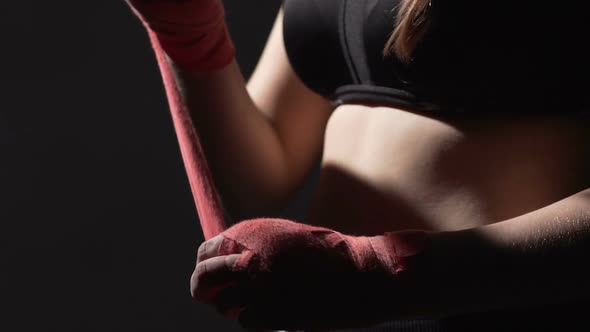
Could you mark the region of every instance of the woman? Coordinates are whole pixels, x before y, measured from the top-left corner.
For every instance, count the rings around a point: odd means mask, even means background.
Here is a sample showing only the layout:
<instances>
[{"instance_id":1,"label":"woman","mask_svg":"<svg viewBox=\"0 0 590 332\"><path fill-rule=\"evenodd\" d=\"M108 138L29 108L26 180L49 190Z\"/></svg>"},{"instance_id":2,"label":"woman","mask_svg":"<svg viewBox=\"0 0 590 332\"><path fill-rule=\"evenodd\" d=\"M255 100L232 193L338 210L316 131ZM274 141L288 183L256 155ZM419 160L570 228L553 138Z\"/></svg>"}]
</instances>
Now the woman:
<instances>
[{"instance_id":1,"label":"woman","mask_svg":"<svg viewBox=\"0 0 590 332\"><path fill-rule=\"evenodd\" d=\"M149 31L164 78L181 147L207 240L201 245L191 285L194 298L213 305L229 318L238 318L245 327L276 329L327 329L369 326L389 320L449 317L504 308L515 309L587 298L589 273L582 262L588 260L590 230L589 151L584 79L590 70L585 63L587 55L576 44L587 27L581 9L526 6L482 8L467 1L389 0L285 0L253 76L246 83L234 58L235 52L224 22L223 8L219 0L156 1L128 0ZM222 220L201 148L201 143L228 212L239 220L271 215L282 208L320 159L322 173L305 224L260 218L239 223L226 230L203 219Z\"/></svg>"}]
</instances>

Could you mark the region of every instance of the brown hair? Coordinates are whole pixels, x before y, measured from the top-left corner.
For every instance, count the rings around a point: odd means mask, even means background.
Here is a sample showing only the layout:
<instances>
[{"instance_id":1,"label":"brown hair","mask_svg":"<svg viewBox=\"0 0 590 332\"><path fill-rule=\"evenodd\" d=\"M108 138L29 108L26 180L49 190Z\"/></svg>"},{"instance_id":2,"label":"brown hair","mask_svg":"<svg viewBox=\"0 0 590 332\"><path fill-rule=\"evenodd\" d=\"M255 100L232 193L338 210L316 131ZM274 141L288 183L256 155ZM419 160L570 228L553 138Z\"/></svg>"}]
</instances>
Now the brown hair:
<instances>
[{"instance_id":1,"label":"brown hair","mask_svg":"<svg viewBox=\"0 0 590 332\"><path fill-rule=\"evenodd\" d=\"M431 23L431 0L400 0L399 8L395 24L395 28L386 44L383 53L384 57L394 54L403 62L407 63L411 61L412 55L416 47L429 28Z\"/></svg>"}]
</instances>

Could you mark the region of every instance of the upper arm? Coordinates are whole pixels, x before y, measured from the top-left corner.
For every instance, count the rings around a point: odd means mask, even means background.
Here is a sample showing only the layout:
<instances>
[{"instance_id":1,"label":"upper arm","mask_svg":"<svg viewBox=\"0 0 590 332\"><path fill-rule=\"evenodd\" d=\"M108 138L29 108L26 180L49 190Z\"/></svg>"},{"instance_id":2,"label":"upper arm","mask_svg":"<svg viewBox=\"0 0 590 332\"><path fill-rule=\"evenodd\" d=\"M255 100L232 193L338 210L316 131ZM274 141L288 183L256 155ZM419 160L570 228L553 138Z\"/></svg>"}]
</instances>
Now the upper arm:
<instances>
[{"instance_id":1,"label":"upper arm","mask_svg":"<svg viewBox=\"0 0 590 332\"><path fill-rule=\"evenodd\" d=\"M289 63L286 52L283 37L283 8L280 8L262 55L249 80L247 86L248 92L259 110L270 120L278 135L284 150L286 160L289 170L290 183L296 186L312 168L320 156L323 145L324 132L329 118L334 108L330 101L307 88L300 80Z\"/></svg>"}]
</instances>

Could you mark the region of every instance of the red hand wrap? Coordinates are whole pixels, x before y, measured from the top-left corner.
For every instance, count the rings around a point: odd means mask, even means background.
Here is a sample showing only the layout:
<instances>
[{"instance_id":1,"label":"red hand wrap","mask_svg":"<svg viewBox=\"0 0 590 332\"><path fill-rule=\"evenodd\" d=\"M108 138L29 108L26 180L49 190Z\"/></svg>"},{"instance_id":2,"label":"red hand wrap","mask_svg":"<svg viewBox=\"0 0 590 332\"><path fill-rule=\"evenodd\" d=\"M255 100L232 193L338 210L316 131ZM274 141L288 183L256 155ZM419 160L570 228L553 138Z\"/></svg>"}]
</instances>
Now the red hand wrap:
<instances>
[{"instance_id":1,"label":"red hand wrap","mask_svg":"<svg viewBox=\"0 0 590 332\"><path fill-rule=\"evenodd\" d=\"M235 50L225 22L225 14L223 4L218 0L197 0L176 2L170 1L128 0L134 13L138 16L145 26L153 39L157 39L162 48L171 59L181 68L204 72L216 70L225 67L235 58Z\"/></svg>"},{"instance_id":2,"label":"red hand wrap","mask_svg":"<svg viewBox=\"0 0 590 332\"><path fill-rule=\"evenodd\" d=\"M355 270L360 271L382 270L393 276L409 268L407 258L421 253L426 245L425 233L421 231L404 231L369 237L363 236L359 237L347 235L322 227L312 226L281 219L266 219L262 218L240 222L223 232L224 238L220 248L220 255L243 253L234 266L235 271L250 270L263 273L272 271L275 263L286 264L282 261L278 262L279 256L283 256L287 253L291 254L293 250L305 250L319 255L323 251L329 251L333 258L353 264Z\"/></svg>"},{"instance_id":3,"label":"red hand wrap","mask_svg":"<svg viewBox=\"0 0 590 332\"><path fill-rule=\"evenodd\" d=\"M326 329L364 327L384 320L401 311L410 289L400 287L400 278L415 269L410 265L426 246L426 234L421 231L405 231L370 237L358 237L346 235L326 228L306 225L280 219L256 219L239 223L226 230L220 249L220 255L240 253L240 257L233 266L234 272L244 272L248 277L250 290L247 297L250 302L240 316L241 324L246 327L268 329L296 329L319 328Z\"/></svg>"},{"instance_id":4,"label":"red hand wrap","mask_svg":"<svg viewBox=\"0 0 590 332\"><path fill-rule=\"evenodd\" d=\"M348 236L326 228L310 226L279 219L259 219L241 222L226 230L220 201L189 111L179 92L173 74L162 49L179 65L197 69L210 69L227 62L233 57L233 47L229 47L225 25L220 23L211 24L208 29L192 27L192 22L221 22L217 20L206 21L204 14L199 20L183 20L174 20L170 26L167 18L177 17L166 10L153 10L157 1L136 0L133 4L144 3L140 16L154 33L150 34L163 78L179 143L205 238L210 239L223 232L224 238L220 251L220 255L238 253L243 254L234 266L236 271L242 270L250 273L254 284L262 287L253 287L252 305L239 316L244 325L297 329L301 327L330 328L364 326L369 322L383 318L384 312L391 313L402 302L396 301L389 306L383 306L375 300L399 291L394 279L408 271L408 258L420 252L425 244L422 232L389 233L373 237L358 237ZM206 9L203 4L209 4L221 13L218 1L203 0L198 9ZM194 10L189 13L205 13L207 10Z\"/></svg>"},{"instance_id":5,"label":"red hand wrap","mask_svg":"<svg viewBox=\"0 0 590 332\"><path fill-rule=\"evenodd\" d=\"M221 202L213 181L210 170L188 108L184 102L177 87L174 75L156 38L151 34L151 40L156 54L157 60L162 76L178 141L192 192L197 209L201 226L205 239L210 239L222 232L226 229Z\"/></svg>"}]
</instances>

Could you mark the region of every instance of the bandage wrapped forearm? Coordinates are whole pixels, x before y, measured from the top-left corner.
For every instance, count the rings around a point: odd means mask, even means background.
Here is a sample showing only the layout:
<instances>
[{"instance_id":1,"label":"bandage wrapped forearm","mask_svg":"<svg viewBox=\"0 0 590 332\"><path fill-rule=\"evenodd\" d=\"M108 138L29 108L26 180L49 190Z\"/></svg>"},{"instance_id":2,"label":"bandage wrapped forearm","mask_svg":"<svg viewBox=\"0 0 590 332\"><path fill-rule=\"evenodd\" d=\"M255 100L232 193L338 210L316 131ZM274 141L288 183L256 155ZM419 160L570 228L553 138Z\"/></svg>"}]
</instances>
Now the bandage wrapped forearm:
<instances>
[{"instance_id":1,"label":"bandage wrapped forearm","mask_svg":"<svg viewBox=\"0 0 590 332\"><path fill-rule=\"evenodd\" d=\"M235 50L226 25L223 4L218 0L185 0L181 1L163 0L127 0L135 14L139 17L152 36L171 59L181 68L203 72L211 71L225 67L234 59Z\"/></svg>"},{"instance_id":2,"label":"bandage wrapped forearm","mask_svg":"<svg viewBox=\"0 0 590 332\"><path fill-rule=\"evenodd\" d=\"M222 233L224 238L220 248L220 255L241 254L232 269L237 273L243 272L246 277L241 290L245 303L239 319L245 327L269 329L328 329L362 327L383 321L401 311L408 289L403 289L401 280L410 275L419 256L427 245L426 233L419 231L410 231L387 233L380 236L366 237L349 236L326 228L310 226L282 219L256 219L237 224Z\"/></svg>"},{"instance_id":3,"label":"bandage wrapped forearm","mask_svg":"<svg viewBox=\"0 0 590 332\"><path fill-rule=\"evenodd\" d=\"M214 183L191 113L185 99L181 93L171 66L168 61L156 34L150 31L150 36L162 77L175 129L186 171L197 209L204 238L209 239L219 234L226 229L221 201ZM224 62L217 58L203 62L190 62L190 53L187 53L188 59L184 64L192 64L194 68L204 70L203 68L213 69ZM164 9L163 13L168 13Z\"/></svg>"}]
</instances>

